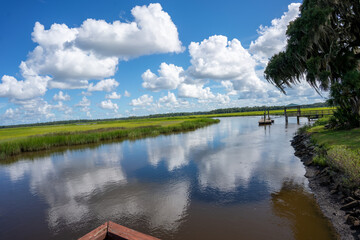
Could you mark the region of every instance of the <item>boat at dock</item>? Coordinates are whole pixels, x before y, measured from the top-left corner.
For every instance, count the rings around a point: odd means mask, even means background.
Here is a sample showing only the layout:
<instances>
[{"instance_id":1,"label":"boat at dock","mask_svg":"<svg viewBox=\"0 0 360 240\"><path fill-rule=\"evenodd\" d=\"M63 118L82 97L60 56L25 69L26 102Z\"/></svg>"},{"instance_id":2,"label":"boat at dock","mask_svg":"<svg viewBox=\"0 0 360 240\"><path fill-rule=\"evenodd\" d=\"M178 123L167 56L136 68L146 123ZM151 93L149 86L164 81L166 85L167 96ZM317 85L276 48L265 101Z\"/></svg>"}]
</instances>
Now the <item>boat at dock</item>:
<instances>
[{"instance_id":1,"label":"boat at dock","mask_svg":"<svg viewBox=\"0 0 360 240\"><path fill-rule=\"evenodd\" d=\"M134 230L115 223L110 221L108 221L90 232L77 240L161 240L159 239Z\"/></svg>"},{"instance_id":2,"label":"boat at dock","mask_svg":"<svg viewBox=\"0 0 360 240\"><path fill-rule=\"evenodd\" d=\"M259 125L268 125L274 123L274 120L272 119L266 119L262 118L258 121Z\"/></svg>"},{"instance_id":3,"label":"boat at dock","mask_svg":"<svg viewBox=\"0 0 360 240\"><path fill-rule=\"evenodd\" d=\"M268 117L266 118L266 111L264 111L264 117L263 117L258 121L259 125L269 125L275 122L274 121L274 120L270 118L269 110L267 111L268 113Z\"/></svg>"}]
</instances>

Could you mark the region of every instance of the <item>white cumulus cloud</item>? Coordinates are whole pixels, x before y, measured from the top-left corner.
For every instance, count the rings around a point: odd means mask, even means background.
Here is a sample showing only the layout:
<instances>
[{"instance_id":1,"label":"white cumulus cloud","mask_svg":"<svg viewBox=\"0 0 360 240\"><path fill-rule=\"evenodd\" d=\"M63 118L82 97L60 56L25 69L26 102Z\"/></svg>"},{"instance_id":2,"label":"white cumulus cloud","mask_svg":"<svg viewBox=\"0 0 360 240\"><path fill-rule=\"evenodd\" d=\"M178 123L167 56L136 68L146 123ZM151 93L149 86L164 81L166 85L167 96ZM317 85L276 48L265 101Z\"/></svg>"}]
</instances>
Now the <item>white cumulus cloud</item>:
<instances>
[{"instance_id":1,"label":"white cumulus cloud","mask_svg":"<svg viewBox=\"0 0 360 240\"><path fill-rule=\"evenodd\" d=\"M6 97L11 99L20 100L30 99L35 98L41 96L45 94L47 90L47 83L49 79L48 77L30 76L25 80L18 81L17 79L11 76L5 75L1 78L0 89L0 97Z\"/></svg>"},{"instance_id":2,"label":"white cumulus cloud","mask_svg":"<svg viewBox=\"0 0 360 240\"><path fill-rule=\"evenodd\" d=\"M89 80L106 81L105 79L115 75L119 61L144 55L159 53L180 52L184 49L179 39L177 28L168 13L163 10L160 4L156 3L147 5L134 7L131 12L134 17L134 22L124 22L116 21L109 23L103 20L88 19L84 21L80 27L71 28L64 24L53 23L48 30L40 23L36 21L32 34L32 39L37 45L29 54L26 60L19 65L24 80L18 80L13 77L4 75L0 84L0 97L6 97L17 100L34 98L44 95L48 88L71 89L88 88L92 91L103 91L100 82L94 86L89 84ZM111 89L104 87L105 92Z\"/></svg>"},{"instance_id":3,"label":"white cumulus cloud","mask_svg":"<svg viewBox=\"0 0 360 240\"><path fill-rule=\"evenodd\" d=\"M189 50L191 58L191 65L188 70L190 74L196 78L206 78L218 80L227 80L236 79L240 80L251 79L257 79L255 69L256 63L246 49L243 48L239 40L235 39L229 42L227 36L215 35L204 40L200 43L196 42L192 42L189 46Z\"/></svg>"},{"instance_id":4,"label":"white cumulus cloud","mask_svg":"<svg viewBox=\"0 0 360 240\"><path fill-rule=\"evenodd\" d=\"M227 36L215 35L200 42L192 42L189 46L189 50L191 58L191 66L186 70L180 67L170 64L162 63L158 71L159 77L148 69L142 76L144 81L142 86L147 89L153 91L178 89L178 97L195 98L205 100L219 101L223 103L230 102L230 97L222 95L214 95L209 87L204 87L205 83L209 80L221 81L227 91L227 95L235 95L238 91L247 92L253 92L255 95L248 97L254 97L264 93L268 87L266 83L259 78L256 73L256 62L249 52L242 46L239 40L235 39L228 41Z\"/></svg>"},{"instance_id":5,"label":"white cumulus cloud","mask_svg":"<svg viewBox=\"0 0 360 240\"><path fill-rule=\"evenodd\" d=\"M255 41L251 42L249 52L254 55L254 57L262 66L266 66L269 59L271 57L275 54L285 49L287 42L286 32L288 24L299 16L300 12L299 7L302 5L299 3L291 3L288 7L288 11L283 14L281 18L277 19L273 19L271 22L271 26L260 26L258 32L260 35Z\"/></svg>"},{"instance_id":6,"label":"white cumulus cloud","mask_svg":"<svg viewBox=\"0 0 360 240\"><path fill-rule=\"evenodd\" d=\"M84 96L81 101L77 104L76 103L75 107L80 107L81 109L81 111L86 112L87 116L90 117L91 117L90 109L91 101L85 96Z\"/></svg>"},{"instance_id":7,"label":"white cumulus cloud","mask_svg":"<svg viewBox=\"0 0 360 240\"><path fill-rule=\"evenodd\" d=\"M132 99L130 103L131 106L137 107L141 107L150 106L153 102L153 96L151 96L147 94L146 94L136 99Z\"/></svg>"},{"instance_id":8,"label":"white cumulus cloud","mask_svg":"<svg viewBox=\"0 0 360 240\"><path fill-rule=\"evenodd\" d=\"M105 97L105 98L110 99L120 99L121 97L121 95L116 93L117 92L112 92L111 94L107 94Z\"/></svg>"},{"instance_id":9,"label":"white cumulus cloud","mask_svg":"<svg viewBox=\"0 0 360 240\"><path fill-rule=\"evenodd\" d=\"M176 89L185 79L184 75L184 71L182 67L175 66L174 64L167 64L163 62L160 66L160 69L158 70L159 76L158 76L150 71L150 69L143 73L142 76L143 81L142 86L147 89L153 91L165 90L169 90Z\"/></svg>"},{"instance_id":10,"label":"white cumulus cloud","mask_svg":"<svg viewBox=\"0 0 360 240\"><path fill-rule=\"evenodd\" d=\"M91 101L85 96L84 96L81 101L77 104L74 106L83 107L89 107L91 105Z\"/></svg>"},{"instance_id":11,"label":"white cumulus cloud","mask_svg":"<svg viewBox=\"0 0 360 240\"><path fill-rule=\"evenodd\" d=\"M209 87L203 88L204 87L200 85L188 84L184 84L186 83L182 84L181 84L178 89L178 93L179 97L195 98L200 99L205 99L214 98L215 96L211 91Z\"/></svg>"},{"instance_id":12,"label":"white cumulus cloud","mask_svg":"<svg viewBox=\"0 0 360 240\"><path fill-rule=\"evenodd\" d=\"M130 92L129 92L126 90L125 89L124 96L126 97L130 97L131 96Z\"/></svg>"},{"instance_id":13,"label":"white cumulus cloud","mask_svg":"<svg viewBox=\"0 0 360 240\"><path fill-rule=\"evenodd\" d=\"M111 91L118 86L119 86L119 83L114 79L105 79L100 81L95 85L94 86L92 82L88 87L88 91L90 92L95 91L105 91L109 92Z\"/></svg>"},{"instance_id":14,"label":"white cumulus cloud","mask_svg":"<svg viewBox=\"0 0 360 240\"><path fill-rule=\"evenodd\" d=\"M51 105L47 102L40 98L33 98L35 99L19 100L15 102L20 106L16 108L10 108L6 110L4 114L0 117L2 124L12 124L16 123L17 124L22 123L39 122L48 121L54 118L55 114L52 111L55 107Z\"/></svg>"},{"instance_id":15,"label":"white cumulus cloud","mask_svg":"<svg viewBox=\"0 0 360 240\"><path fill-rule=\"evenodd\" d=\"M62 91L58 91L60 92L58 93L53 96L53 100L56 101L68 101L72 98L67 94L64 94Z\"/></svg>"},{"instance_id":16,"label":"white cumulus cloud","mask_svg":"<svg viewBox=\"0 0 360 240\"><path fill-rule=\"evenodd\" d=\"M38 22L36 22L32 36L33 41L39 45L30 53L28 59L22 64L37 74L44 76L49 76L53 79L49 82L49 87L54 88L68 89L75 88L86 88L89 79L98 80L115 75L118 62L118 58L114 57L103 57L98 55L93 51L86 51L76 46L74 41L77 39L79 29L73 28L69 28L64 24L54 24L46 31L44 26Z\"/></svg>"},{"instance_id":17,"label":"white cumulus cloud","mask_svg":"<svg viewBox=\"0 0 360 240\"><path fill-rule=\"evenodd\" d=\"M104 109L108 109L116 111L120 108L118 106L115 102L114 104L110 99L108 100L103 101L100 103L100 107Z\"/></svg>"},{"instance_id":18,"label":"white cumulus cloud","mask_svg":"<svg viewBox=\"0 0 360 240\"><path fill-rule=\"evenodd\" d=\"M89 19L85 21L79 29L78 37L75 42L80 48L88 50L93 50L104 56L114 56L125 59L148 54L174 52L178 53L184 51L181 42L179 41L177 28L171 19L168 13L164 12L161 5L158 2L147 6L137 6L133 8L131 12L135 19L134 22L125 22L115 21L112 23L108 23L103 20L99 20Z\"/></svg>"},{"instance_id":19,"label":"white cumulus cloud","mask_svg":"<svg viewBox=\"0 0 360 240\"><path fill-rule=\"evenodd\" d=\"M159 101L159 103L172 104L176 104L177 102L177 101L176 97L174 93L168 92L168 95L165 96L160 98Z\"/></svg>"}]
</instances>

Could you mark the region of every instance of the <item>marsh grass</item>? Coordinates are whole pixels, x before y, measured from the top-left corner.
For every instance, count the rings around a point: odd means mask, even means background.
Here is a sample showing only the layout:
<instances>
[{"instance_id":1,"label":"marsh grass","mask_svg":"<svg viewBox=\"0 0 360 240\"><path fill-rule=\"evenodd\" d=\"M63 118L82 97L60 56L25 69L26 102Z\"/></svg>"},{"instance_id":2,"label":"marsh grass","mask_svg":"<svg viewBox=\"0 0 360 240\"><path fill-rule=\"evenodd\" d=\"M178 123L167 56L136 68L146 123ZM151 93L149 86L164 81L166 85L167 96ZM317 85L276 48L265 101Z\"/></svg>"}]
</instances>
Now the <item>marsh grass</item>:
<instances>
[{"instance_id":1,"label":"marsh grass","mask_svg":"<svg viewBox=\"0 0 360 240\"><path fill-rule=\"evenodd\" d=\"M318 165L325 166L329 166L336 170L337 170L344 174L344 183L350 186L360 186L360 129L358 128L347 130L342 130L326 129L325 126L328 122L330 118L325 118L317 121L313 127L305 129L311 136L311 140L318 146L316 149L317 156L314 157L313 162Z\"/></svg>"},{"instance_id":2,"label":"marsh grass","mask_svg":"<svg viewBox=\"0 0 360 240\"><path fill-rule=\"evenodd\" d=\"M0 142L0 159L3 160L8 157L27 152L31 152L51 149L55 147L77 145L93 143L98 143L102 141L119 139L118 140L126 139L133 140L140 138L152 136L157 136L161 134L169 134L186 131L194 130L214 123L218 123L219 119L201 118L197 118L186 121L183 121L179 123L168 124L164 126L155 125L151 126L143 126L134 128L118 129L106 131L102 130L100 131L76 132L58 132L41 135L31 136L24 138Z\"/></svg>"},{"instance_id":3,"label":"marsh grass","mask_svg":"<svg viewBox=\"0 0 360 240\"><path fill-rule=\"evenodd\" d=\"M315 155L313 159L313 163L316 165L324 167L329 165L328 164L326 159L327 158L321 155Z\"/></svg>"},{"instance_id":4,"label":"marsh grass","mask_svg":"<svg viewBox=\"0 0 360 240\"><path fill-rule=\"evenodd\" d=\"M342 145L337 145L339 146L334 146L329 149L327 153L327 161L329 165L343 172L346 176L346 181L348 185L360 186L360 149L352 150Z\"/></svg>"}]
</instances>

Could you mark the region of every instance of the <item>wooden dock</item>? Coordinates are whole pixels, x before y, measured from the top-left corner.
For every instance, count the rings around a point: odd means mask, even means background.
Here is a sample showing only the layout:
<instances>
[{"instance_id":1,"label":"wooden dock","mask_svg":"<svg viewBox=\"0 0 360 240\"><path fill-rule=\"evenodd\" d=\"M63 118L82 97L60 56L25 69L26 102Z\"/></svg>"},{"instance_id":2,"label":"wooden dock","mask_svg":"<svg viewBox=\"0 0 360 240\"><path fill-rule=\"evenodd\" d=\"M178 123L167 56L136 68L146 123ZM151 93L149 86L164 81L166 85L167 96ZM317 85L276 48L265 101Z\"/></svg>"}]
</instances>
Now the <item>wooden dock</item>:
<instances>
[{"instance_id":1,"label":"wooden dock","mask_svg":"<svg viewBox=\"0 0 360 240\"><path fill-rule=\"evenodd\" d=\"M291 110L285 107L284 110L284 114L286 123L288 123L288 118L291 117L297 117L297 121L299 124L300 120L300 117L304 117L308 118L309 122L311 119L315 119L323 117L327 115L333 115L334 109L318 110L311 110L301 109L301 106L299 106L295 109L297 110Z\"/></svg>"},{"instance_id":2,"label":"wooden dock","mask_svg":"<svg viewBox=\"0 0 360 240\"><path fill-rule=\"evenodd\" d=\"M274 121L274 120L270 118L269 110L267 110L268 116L266 119L266 111L264 111L264 117L259 120L258 123L260 125L270 125L275 122Z\"/></svg>"}]
</instances>

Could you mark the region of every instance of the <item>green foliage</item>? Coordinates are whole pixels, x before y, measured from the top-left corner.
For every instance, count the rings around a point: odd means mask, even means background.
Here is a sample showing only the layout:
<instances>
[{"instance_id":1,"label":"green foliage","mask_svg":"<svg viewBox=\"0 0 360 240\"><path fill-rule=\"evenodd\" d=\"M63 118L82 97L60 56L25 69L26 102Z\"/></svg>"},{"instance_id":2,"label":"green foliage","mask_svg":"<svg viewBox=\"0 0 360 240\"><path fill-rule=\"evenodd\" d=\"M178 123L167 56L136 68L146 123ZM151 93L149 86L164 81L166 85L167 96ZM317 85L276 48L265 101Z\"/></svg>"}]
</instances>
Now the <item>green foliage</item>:
<instances>
[{"instance_id":1,"label":"green foliage","mask_svg":"<svg viewBox=\"0 0 360 240\"><path fill-rule=\"evenodd\" d=\"M359 149L355 150L351 150L346 147L347 146L340 145L336 145L338 146L334 146L329 150L328 151L328 161L329 165L337 169L338 169L345 174L348 183L350 183L355 186L359 186L360 184L360 151Z\"/></svg>"},{"instance_id":2,"label":"green foliage","mask_svg":"<svg viewBox=\"0 0 360 240\"><path fill-rule=\"evenodd\" d=\"M346 73L341 81L333 83L330 90L330 97L329 104L341 106L334 113L335 118L331 124L335 127L342 127L344 128L359 127L360 125L360 72L354 70Z\"/></svg>"},{"instance_id":3,"label":"green foliage","mask_svg":"<svg viewBox=\"0 0 360 240\"><path fill-rule=\"evenodd\" d=\"M323 117L317 120L313 125L314 126L324 126L328 124L329 122L329 120L331 117L326 116L328 117Z\"/></svg>"},{"instance_id":4,"label":"green foliage","mask_svg":"<svg viewBox=\"0 0 360 240\"><path fill-rule=\"evenodd\" d=\"M316 155L313 159L313 163L316 165L325 167L326 166L328 165L325 157L320 155Z\"/></svg>"},{"instance_id":5,"label":"green foliage","mask_svg":"<svg viewBox=\"0 0 360 240\"><path fill-rule=\"evenodd\" d=\"M285 93L285 88L290 87L300 82L304 75L310 85L317 90L331 90L330 94L333 104L339 106L338 114L335 115L339 125L344 126L356 127L360 126L359 116L360 104L359 68L360 56L359 48L360 44L360 20L359 16L360 10L360 1L356 0L304 0L301 9L301 16L289 24L287 31L288 41L286 51L278 53L272 57L265 71L265 78L276 86Z\"/></svg>"}]
</instances>

